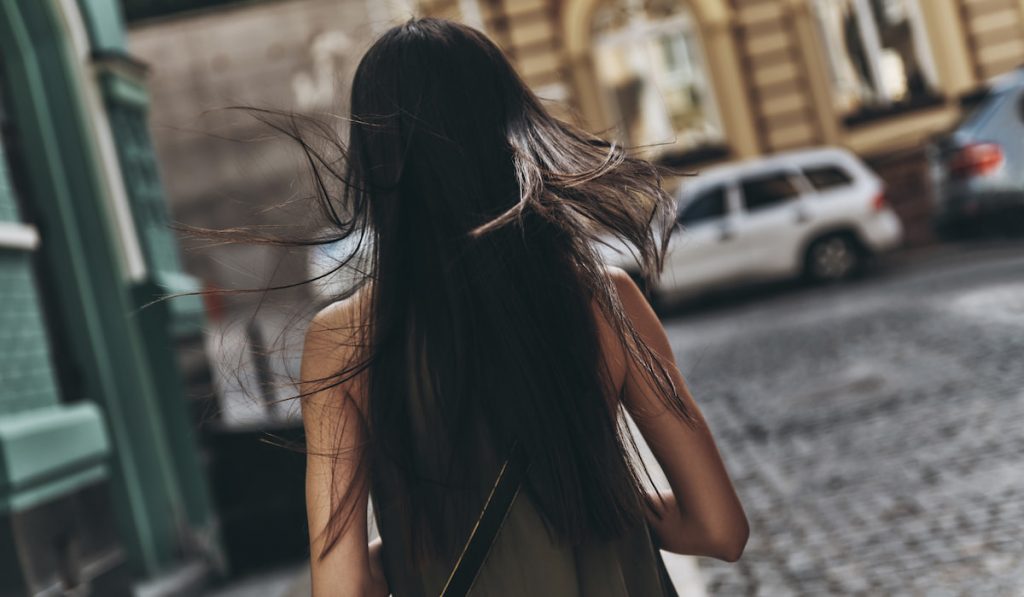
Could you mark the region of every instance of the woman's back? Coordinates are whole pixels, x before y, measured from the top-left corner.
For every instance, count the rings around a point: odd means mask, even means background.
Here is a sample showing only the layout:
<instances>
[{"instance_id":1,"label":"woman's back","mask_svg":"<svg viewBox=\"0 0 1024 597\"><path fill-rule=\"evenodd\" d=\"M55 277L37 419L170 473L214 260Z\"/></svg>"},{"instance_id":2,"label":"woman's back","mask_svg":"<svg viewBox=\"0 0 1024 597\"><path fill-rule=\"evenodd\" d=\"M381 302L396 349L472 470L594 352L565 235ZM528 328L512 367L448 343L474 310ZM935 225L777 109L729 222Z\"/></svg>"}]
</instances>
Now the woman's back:
<instances>
[{"instance_id":1,"label":"woman's back","mask_svg":"<svg viewBox=\"0 0 1024 597\"><path fill-rule=\"evenodd\" d=\"M674 595L673 590L657 551L660 547L677 553L705 555L734 562L747 538L746 522L706 427L692 431L654 398L627 351L619 343L613 326L599 314L597 336L603 361L616 389L674 489L662 495L661 509L648 510L647 522L628 528L616 538L571 544L551 532L528 493L519 491L484 563L470 595L591 595L612 597ZM315 595L334 595L333 588L360 580L364 587L351 594L378 594L367 588L377 582L395 597L439 595L467 535L456 533L454 550L429 552L423 562L409 560L409 511L393 498L402 486L389 483L386 476L376 476L377 482L362 493L347 504L336 503L331 510L336 516L351 511L357 520L372 493L380 538L366 550L366 527L358 523L349 527L327 558L313 560ZM353 411L366 409L365 376L352 378L341 409L323 393L315 393L302 404L309 444L320 446L333 420L349 431L338 449L351 455L343 467L312 452L308 461L307 486L313 554L322 549L331 492L324 484L357 480L351 461L360 458L364 439L350 420L360 418ZM345 359L338 347L351 346L350 337L369 303L361 293L320 313L310 326L303 365L303 379L315 381ZM666 335L638 289L622 270L609 271L626 311L661 358L672 358ZM487 464L481 477L492 484L502 461L493 453L479 460ZM429 448L431 426L418 423L413 444ZM327 350L335 356L325 364L310 356ZM428 456L419 462L429 475L433 465ZM677 368L671 370L691 402ZM687 517L679 506L684 499L692 510ZM466 513L473 521L480 512L476 510Z\"/></svg>"},{"instance_id":2,"label":"woman's back","mask_svg":"<svg viewBox=\"0 0 1024 597\"><path fill-rule=\"evenodd\" d=\"M529 494L519 491L508 510L470 593L475 597L500 597L528 595L619 597L674 595L646 522L629 528L619 538L587 541L575 546L552 534ZM447 553L433 553L422 563L411 566L406 554L410 552L404 529L410 522L401 504L389 499L399 488L382 477L372 487L373 512L383 545L383 566L393 595L404 597L439 595L458 557L458 550ZM625 382L627 356L616 341L613 330L594 305L594 317L599 323L597 336L602 359L607 365L617 396ZM442 465L434 452L437 443L430 437L435 427L427 420L416 420L413 430L420 471L427 476L438 476ZM492 452L480 459L486 472L483 476L489 489L502 464ZM408 397L412 403L430 402L412 392ZM418 417L426 417L422 410L416 410ZM618 411L617 400L609 408ZM475 519L479 511L468 512Z\"/></svg>"},{"instance_id":3,"label":"woman's back","mask_svg":"<svg viewBox=\"0 0 1024 597\"><path fill-rule=\"evenodd\" d=\"M591 542L573 546L561 543L552 537L528 495L520 492L513 503L469 594L475 597L498 597L554 595L568 597L655 597L671 594L659 563L657 552L646 525L637 526L618 539ZM383 567L391 591L397 597L439 596L452 568L453 558L433 557L423 566L409 566L402 554L403 533L394 532L386 504L374 506L383 545Z\"/></svg>"},{"instance_id":4,"label":"woman's back","mask_svg":"<svg viewBox=\"0 0 1024 597\"><path fill-rule=\"evenodd\" d=\"M523 451L530 468L475 589L483 594L658 595L660 584L655 547L730 558L745 539L745 520L709 434L675 364L662 327L633 282L621 271L608 272L600 262L594 244L610 233L635 248L646 273L657 272L667 243L675 202L662 188L659 168L550 115L494 43L476 30L444 20L414 19L385 33L361 59L352 87L350 140L343 173L304 144L318 182L333 175L344 188L340 198L331 197L329 183L316 187L339 238L372 238L363 290L318 314L307 333L301 387L307 444L307 494L315 592L364 595L390 583L396 596L435 593L471 530L500 464L513 445ZM668 495L652 495L620 415L619 396L673 485ZM383 539L368 549L362 517L372 491ZM372 572L383 561L386 575ZM685 513L675 498L688 500Z\"/></svg>"}]
</instances>

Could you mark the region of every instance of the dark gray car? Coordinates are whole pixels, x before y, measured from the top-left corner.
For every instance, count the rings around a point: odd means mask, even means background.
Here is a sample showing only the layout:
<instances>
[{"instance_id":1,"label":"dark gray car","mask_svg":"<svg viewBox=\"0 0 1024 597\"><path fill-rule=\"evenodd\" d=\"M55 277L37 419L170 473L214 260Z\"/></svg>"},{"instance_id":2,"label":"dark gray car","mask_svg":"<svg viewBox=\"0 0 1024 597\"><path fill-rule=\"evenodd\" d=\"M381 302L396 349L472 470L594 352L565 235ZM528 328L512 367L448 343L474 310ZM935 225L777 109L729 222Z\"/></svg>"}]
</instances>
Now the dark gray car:
<instances>
[{"instance_id":1,"label":"dark gray car","mask_svg":"<svg viewBox=\"0 0 1024 597\"><path fill-rule=\"evenodd\" d=\"M947 238L974 232L990 231L1024 233L1024 69L1018 69L992 81L989 87L976 98L977 102L950 132L936 139L927 149L936 193L935 227L940 236Z\"/></svg>"}]
</instances>

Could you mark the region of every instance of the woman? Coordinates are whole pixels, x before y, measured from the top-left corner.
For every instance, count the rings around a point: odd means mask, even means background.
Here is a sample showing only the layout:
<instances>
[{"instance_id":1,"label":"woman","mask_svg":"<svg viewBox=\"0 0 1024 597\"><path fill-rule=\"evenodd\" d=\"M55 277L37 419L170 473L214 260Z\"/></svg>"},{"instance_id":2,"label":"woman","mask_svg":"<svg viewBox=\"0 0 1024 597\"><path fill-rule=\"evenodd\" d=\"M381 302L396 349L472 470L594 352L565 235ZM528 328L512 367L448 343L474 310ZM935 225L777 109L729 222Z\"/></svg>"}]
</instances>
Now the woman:
<instances>
[{"instance_id":1,"label":"woman","mask_svg":"<svg viewBox=\"0 0 1024 597\"><path fill-rule=\"evenodd\" d=\"M439 595L455 569L466 576L464 551L470 537L481 533L477 522L502 471L511 470L503 484L517 489L485 544L483 563L469 573L472 595L548 595L649 596L669 594L656 548L736 561L749 535L746 519L709 432L674 361L664 330L633 281L623 272L599 264L594 243L610 234L630 243L648 274L659 271L674 208L655 167L548 115L495 45L474 29L444 20L414 19L385 33L365 54L355 74L351 98L351 126L340 206L322 192L339 237L362 241L366 278L358 288L319 313L309 326L302 365L302 410L308 451L307 492L314 596ZM669 479L671 491L653 492L623 418L628 411ZM364 516L371 496L381 537L369 544Z\"/></svg>"}]
</instances>

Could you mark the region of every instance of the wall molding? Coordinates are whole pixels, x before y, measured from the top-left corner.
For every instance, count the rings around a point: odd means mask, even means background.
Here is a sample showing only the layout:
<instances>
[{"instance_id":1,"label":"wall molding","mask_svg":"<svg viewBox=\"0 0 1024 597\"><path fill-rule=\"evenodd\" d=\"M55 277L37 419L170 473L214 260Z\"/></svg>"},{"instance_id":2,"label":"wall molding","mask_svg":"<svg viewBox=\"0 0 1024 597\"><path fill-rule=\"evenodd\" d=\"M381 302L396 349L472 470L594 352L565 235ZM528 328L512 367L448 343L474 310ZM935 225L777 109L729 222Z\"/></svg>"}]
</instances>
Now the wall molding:
<instances>
[{"instance_id":1,"label":"wall molding","mask_svg":"<svg viewBox=\"0 0 1024 597\"><path fill-rule=\"evenodd\" d=\"M31 225L18 222L0 222L0 249L11 249L25 251L33 251L37 249L39 245L39 235L37 229Z\"/></svg>"}]
</instances>

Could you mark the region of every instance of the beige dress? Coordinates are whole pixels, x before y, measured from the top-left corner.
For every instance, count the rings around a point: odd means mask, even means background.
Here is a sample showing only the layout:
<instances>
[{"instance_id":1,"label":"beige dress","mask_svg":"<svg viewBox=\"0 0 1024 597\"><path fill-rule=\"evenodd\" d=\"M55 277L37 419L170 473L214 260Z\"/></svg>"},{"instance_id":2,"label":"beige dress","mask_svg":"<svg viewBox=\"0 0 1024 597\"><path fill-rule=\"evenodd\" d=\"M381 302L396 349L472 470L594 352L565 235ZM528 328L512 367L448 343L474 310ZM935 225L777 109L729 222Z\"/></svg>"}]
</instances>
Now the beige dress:
<instances>
[{"instance_id":1,"label":"beige dress","mask_svg":"<svg viewBox=\"0 0 1024 597\"><path fill-rule=\"evenodd\" d=\"M647 526L642 525L614 541L597 542L574 547L558 543L551 537L527 491L519 491L470 592L471 597L662 597L676 595ZM438 558L420 570L404 560L405 548L400 530L405 518L402 513L390 508L385 498L397 488L378 485L374 492L374 513L382 539L385 571L393 597L435 597L439 595L451 571L454 558ZM417 452L418 468L440 479L438 454L444 451L437 448L432 430L438 428L439 422L430 420L428 405L432 404L432 396L411 392L409 396L413 421L413 435L421 449ZM484 457L496 473L499 464L492 454ZM427 366L420 352L420 367Z\"/></svg>"},{"instance_id":2,"label":"beige dress","mask_svg":"<svg viewBox=\"0 0 1024 597\"><path fill-rule=\"evenodd\" d=\"M526 491L520 491L513 504L470 593L471 597L661 597L675 594L646 525L642 526L616 540L573 547L556 544L550 537ZM433 561L423 569L417 570L402 560L401 537L390 528L386 512L376 511L383 542L385 571L394 597L438 596L451 570L451 562Z\"/></svg>"}]
</instances>

